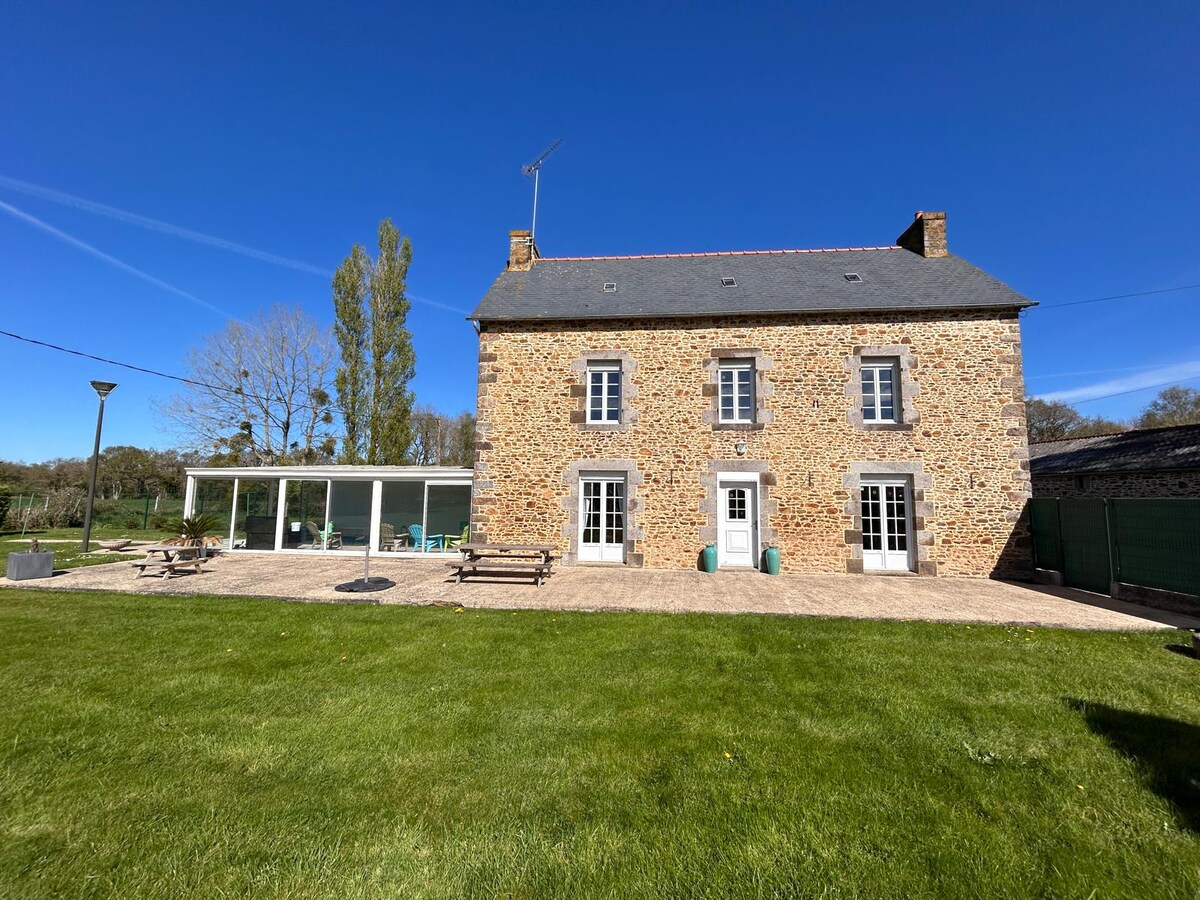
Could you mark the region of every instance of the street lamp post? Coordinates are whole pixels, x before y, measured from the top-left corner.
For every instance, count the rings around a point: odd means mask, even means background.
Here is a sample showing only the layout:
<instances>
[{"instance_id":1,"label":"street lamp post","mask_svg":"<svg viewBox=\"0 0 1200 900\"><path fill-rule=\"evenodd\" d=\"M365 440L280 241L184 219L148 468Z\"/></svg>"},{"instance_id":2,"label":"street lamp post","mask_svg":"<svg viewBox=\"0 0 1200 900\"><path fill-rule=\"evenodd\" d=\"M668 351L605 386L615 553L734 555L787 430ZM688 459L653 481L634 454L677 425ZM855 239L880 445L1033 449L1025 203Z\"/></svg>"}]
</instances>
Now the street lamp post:
<instances>
[{"instance_id":1,"label":"street lamp post","mask_svg":"<svg viewBox=\"0 0 1200 900\"><path fill-rule=\"evenodd\" d=\"M99 397L99 408L91 466L83 535L81 548L83 552L88 552L90 547L90 534L98 466L98 455L100 450L101 436L105 398L119 386L115 383L92 380L91 385Z\"/></svg>"}]
</instances>

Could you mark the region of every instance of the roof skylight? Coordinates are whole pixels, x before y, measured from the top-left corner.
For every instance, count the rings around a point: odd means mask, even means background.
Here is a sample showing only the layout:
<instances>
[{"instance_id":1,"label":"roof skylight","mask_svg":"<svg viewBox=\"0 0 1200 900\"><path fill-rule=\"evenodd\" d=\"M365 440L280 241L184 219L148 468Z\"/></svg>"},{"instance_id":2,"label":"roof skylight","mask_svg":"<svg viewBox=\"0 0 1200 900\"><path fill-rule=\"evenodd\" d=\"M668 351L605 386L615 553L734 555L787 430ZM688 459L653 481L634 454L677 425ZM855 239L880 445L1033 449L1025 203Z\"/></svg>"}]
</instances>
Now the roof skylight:
<instances>
[{"instance_id":1,"label":"roof skylight","mask_svg":"<svg viewBox=\"0 0 1200 900\"><path fill-rule=\"evenodd\" d=\"M859 283L863 282L862 277L857 273L845 273L844 278L845 276L846 281L853 283Z\"/></svg>"},{"instance_id":2,"label":"roof skylight","mask_svg":"<svg viewBox=\"0 0 1200 900\"><path fill-rule=\"evenodd\" d=\"M721 283L722 287L732 287L736 286L736 281L734 277L727 277L721 277Z\"/></svg>"},{"instance_id":3,"label":"roof skylight","mask_svg":"<svg viewBox=\"0 0 1200 900\"><path fill-rule=\"evenodd\" d=\"M612 282L605 282L602 287L603 292L610 293L616 292L617 288L616 283Z\"/></svg>"}]
</instances>

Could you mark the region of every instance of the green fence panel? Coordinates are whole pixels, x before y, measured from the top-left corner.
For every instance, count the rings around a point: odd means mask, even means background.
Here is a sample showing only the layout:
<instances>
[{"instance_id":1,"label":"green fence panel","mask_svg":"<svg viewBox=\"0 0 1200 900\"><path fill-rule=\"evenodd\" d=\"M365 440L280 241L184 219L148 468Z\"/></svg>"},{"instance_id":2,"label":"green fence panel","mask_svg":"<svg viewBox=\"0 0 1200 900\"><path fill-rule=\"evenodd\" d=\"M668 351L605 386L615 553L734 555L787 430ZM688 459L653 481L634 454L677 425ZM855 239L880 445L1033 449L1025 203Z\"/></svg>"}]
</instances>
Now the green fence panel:
<instances>
[{"instance_id":1,"label":"green fence panel","mask_svg":"<svg viewBox=\"0 0 1200 900\"><path fill-rule=\"evenodd\" d=\"M1105 594L1109 593L1111 578L1108 527L1104 500L1078 499L1060 499L1059 509L1063 564L1062 571L1065 585Z\"/></svg>"},{"instance_id":2,"label":"green fence panel","mask_svg":"<svg viewBox=\"0 0 1200 900\"><path fill-rule=\"evenodd\" d=\"M1059 529L1059 516L1058 499L1032 499L1029 504L1031 528L1033 541L1035 564L1039 568L1057 571L1062 571L1062 558Z\"/></svg>"},{"instance_id":3,"label":"green fence panel","mask_svg":"<svg viewBox=\"0 0 1200 900\"><path fill-rule=\"evenodd\" d=\"M1109 501L1116 580L1124 583L1189 594L1200 594L1200 499L1194 498L1174 499L1117 499Z\"/></svg>"}]
</instances>

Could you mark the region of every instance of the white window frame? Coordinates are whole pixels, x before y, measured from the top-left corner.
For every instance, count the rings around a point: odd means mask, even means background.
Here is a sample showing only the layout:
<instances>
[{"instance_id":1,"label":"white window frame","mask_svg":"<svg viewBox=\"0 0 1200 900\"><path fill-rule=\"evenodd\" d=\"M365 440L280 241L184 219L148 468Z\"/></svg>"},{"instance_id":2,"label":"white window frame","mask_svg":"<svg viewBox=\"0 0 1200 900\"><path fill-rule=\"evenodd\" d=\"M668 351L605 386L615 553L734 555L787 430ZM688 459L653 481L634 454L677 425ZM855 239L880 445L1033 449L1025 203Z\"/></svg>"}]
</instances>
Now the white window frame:
<instances>
[{"instance_id":1,"label":"white window frame","mask_svg":"<svg viewBox=\"0 0 1200 900\"><path fill-rule=\"evenodd\" d=\"M614 361L597 361L588 363L585 372L587 388L585 401L586 409L585 420L587 424L602 425L619 425L622 420L622 397L623 387L621 380L623 375L620 362ZM594 393L593 374L603 374L600 389L600 409L595 411L593 401ZM616 405L616 418L609 418L609 414L614 408L610 400L609 388L610 379L615 376L617 382Z\"/></svg>"},{"instance_id":2,"label":"white window frame","mask_svg":"<svg viewBox=\"0 0 1200 900\"><path fill-rule=\"evenodd\" d=\"M864 425L887 424L901 424L902 403L899 360L894 357L862 358L860 365L860 380L859 389L862 400L862 419ZM892 417L883 418L879 374L884 369L891 371L891 383ZM863 388L862 380L869 372L874 389L872 393L874 401L873 406L868 406L866 392Z\"/></svg>"},{"instance_id":3,"label":"white window frame","mask_svg":"<svg viewBox=\"0 0 1200 900\"><path fill-rule=\"evenodd\" d=\"M718 423L723 424L752 424L756 421L755 368L753 360L720 361L717 368L717 403ZM748 416L744 417L739 414L740 405L739 401L742 396L738 382L738 374L742 371L748 371L749 411ZM732 416L726 416L724 403L725 393L725 386L722 374L727 371L734 372L731 382L732 392Z\"/></svg>"}]
</instances>

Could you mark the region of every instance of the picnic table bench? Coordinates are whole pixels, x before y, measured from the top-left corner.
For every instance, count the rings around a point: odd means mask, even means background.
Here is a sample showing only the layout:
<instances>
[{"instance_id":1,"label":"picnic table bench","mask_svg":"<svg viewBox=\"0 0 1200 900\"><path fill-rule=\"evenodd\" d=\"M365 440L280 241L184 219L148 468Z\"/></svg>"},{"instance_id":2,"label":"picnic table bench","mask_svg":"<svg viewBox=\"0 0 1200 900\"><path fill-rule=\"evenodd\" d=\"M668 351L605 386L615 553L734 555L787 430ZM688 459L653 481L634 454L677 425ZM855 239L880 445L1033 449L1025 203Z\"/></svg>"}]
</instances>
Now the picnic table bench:
<instances>
[{"instance_id":1,"label":"picnic table bench","mask_svg":"<svg viewBox=\"0 0 1200 900\"><path fill-rule=\"evenodd\" d=\"M133 561L128 564L138 570L134 577L140 577L147 574L158 575L165 579L171 576L188 571L199 573L204 559L199 556L199 547L188 545L166 544L146 546L147 555L143 560ZM161 559L156 558L155 554L161 554Z\"/></svg>"},{"instance_id":2,"label":"picnic table bench","mask_svg":"<svg viewBox=\"0 0 1200 900\"><path fill-rule=\"evenodd\" d=\"M462 553L459 560L445 564L456 573L456 583L461 583L467 576L525 576L533 578L535 586L540 586L552 570L556 547L549 545L532 545L465 543L456 548Z\"/></svg>"}]
</instances>

